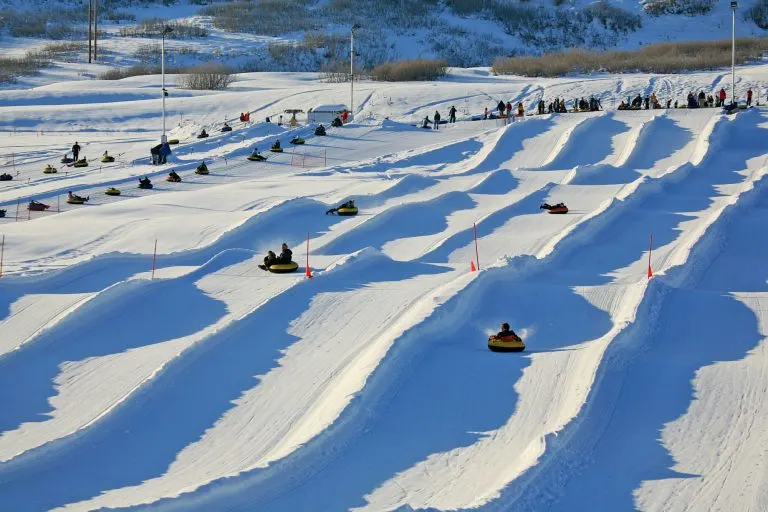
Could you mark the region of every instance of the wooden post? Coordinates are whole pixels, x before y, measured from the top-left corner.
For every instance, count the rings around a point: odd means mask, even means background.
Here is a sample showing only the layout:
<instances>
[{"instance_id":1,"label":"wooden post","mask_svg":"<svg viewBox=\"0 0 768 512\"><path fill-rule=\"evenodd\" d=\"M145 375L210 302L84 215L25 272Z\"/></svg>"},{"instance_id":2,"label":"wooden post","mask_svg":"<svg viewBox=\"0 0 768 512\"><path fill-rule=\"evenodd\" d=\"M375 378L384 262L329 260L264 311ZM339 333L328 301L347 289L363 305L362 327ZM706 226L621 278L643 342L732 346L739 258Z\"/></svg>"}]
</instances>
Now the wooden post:
<instances>
[{"instance_id":1,"label":"wooden post","mask_svg":"<svg viewBox=\"0 0 768 512\"><path fill-rule=\"evenodd\" d=\"M3 275L2 271L3 267L4 255L4 245L5 235L2 236L2 241L0 244L0 277L1 279Z\"/></svg>"},{"instance_id":2,"label":"wooden post","mask_svg":"<svg viewBox=\"0 0 768 512\"><path fill-rule=\"evenodd\" d=\"M157 243L157 239L155 240L153 256L152 271L152 275L151 279L154 279L155 272L156 258Z\"/></svg>"},{"instance_id":3,"label":"wooden post","mask_svg":"<svg viewBox=\"0 0 768 512\"><path fill-rule=\"evenodd\" d=\"M94 36L93 59L95 62L98 58L98 0L94 0Z\"/></svg>"},{"instance_id":4,"label":"wooden post","mask_svg":"<svg viewBox=\"0 0 768 512\"><path fill-rule=\"evenodd\" d=\"M476 249L476 253L477 267L478 271L480 270L479 255L477 237L476 222L474 225L473 223L474 235L475 245Z\"/></svg>"},{"instance_id":5,"label":"wooden post","mask_svg":"<svg viewBox=\"0 0 768 512\"><path fill-rule=\"evenodd\" d=\"M92 0L88 0L88 62L91 63L92 61Z\"/></svg>"},{"instance_id":6,"label":"wooden post","mask_svg":"<svg viewBox=\"0 0 768 512\"><path fill-rule=\"evenodd\" d=\"M17 198L17 202L16 217L15 222L17 222L19 217L19 216L20 198Z\"/></svg>"}]
</instances>

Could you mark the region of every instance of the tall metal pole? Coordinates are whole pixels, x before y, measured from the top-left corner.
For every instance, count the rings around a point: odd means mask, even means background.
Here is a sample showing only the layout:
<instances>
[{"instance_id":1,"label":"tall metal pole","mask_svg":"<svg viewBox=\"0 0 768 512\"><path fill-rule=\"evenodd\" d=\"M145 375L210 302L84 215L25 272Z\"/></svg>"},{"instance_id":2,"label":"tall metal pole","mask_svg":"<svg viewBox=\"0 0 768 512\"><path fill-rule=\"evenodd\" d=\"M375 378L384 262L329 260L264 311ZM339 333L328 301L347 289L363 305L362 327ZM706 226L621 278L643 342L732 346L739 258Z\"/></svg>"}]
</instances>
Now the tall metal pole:
<instances>
[{"instance_id":1,"label":"tall metal pole","mask_svg":"<svg viewBox=\"0 0 768 512\"><path fill-rule=\"evenodd\" d=\"M92 61L92 0L89 0L88 3L88 62L91 63Z\"/></svg>"},{"instance_id":2,"label":"tall metal pole","mask_svg":"<svg viewBox=\"0 0 768 512\"><path fill-rule=\"evenodd\" d=\"M164 50L165 28L162 33L161 56L161 67L162 83L161 87L162 105L162 132L161 143L165 144L166 140L166 123L165 100L165 89L164 66Z\"/></svg>"},{"instance_id":3,"label":"tall metal pole","mask_svg":"<svg viewBox=\"0 0 768 512\"><path fill-rule=\"evenodd\" d=\"M93 59L95 62L98 58L98 0L94 0L94 36Z\"/></svg>"},{"instance_id":4,"label":"tall metal pole","mask_svg":"<svg viewBox=\"0 0 768 512\"><path fill-rule=\"evenodd\" d=\"M731 5L732 9L732 86L731 103L735 105L736 101L735 92L735 17L737 5L737 1L732 1L730 5Z\"/></svg>"},{"instance_id":5,"label":"tall metal pole","mask_svg":"<svg viewBox=\"0 0 768 512\"><path fill-rule=\"evenodd\" d=\"M351 119L355 118L354 117L354 26L351 30L350 53L350 111Z\"/></svg>"}]
</instances>

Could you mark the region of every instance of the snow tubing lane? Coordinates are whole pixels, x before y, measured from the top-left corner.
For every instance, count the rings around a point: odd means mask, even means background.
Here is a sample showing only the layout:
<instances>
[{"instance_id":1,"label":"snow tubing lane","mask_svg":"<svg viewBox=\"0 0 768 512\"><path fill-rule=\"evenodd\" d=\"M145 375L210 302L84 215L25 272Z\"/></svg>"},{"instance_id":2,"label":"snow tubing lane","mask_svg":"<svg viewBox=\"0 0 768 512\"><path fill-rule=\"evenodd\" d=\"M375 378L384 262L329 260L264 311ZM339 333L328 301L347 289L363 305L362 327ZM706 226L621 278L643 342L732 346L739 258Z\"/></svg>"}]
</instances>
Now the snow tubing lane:
<instances>
[{"instance_id":1,"label":"snow tubing lane","mask_svg":"<svg viewBox=\"0 0 768 512\"><path fill-rule=\"evenodd\" d=\"M273 273L291 273L296 271L299 267L296 262L292 262L288 263L282 263L274 264L268 267L267 270Z\"/></svg>"},{"instance_id":2,"label":"snow tubing lane","mask_svg":"<svg viewBox=\"0 0 768 512\"><path fill-rule=\"evenodd\" d=\"M354 207L356 208L339 208L336 213L340 216L354 216L358 214L358 208Z\"/></svg>"},{"instance_id":3,"label":"snow tubing lane","mask_svg":"<svg viewBox=\"0 0 768 512\"><path fill-rule=\"evenodd\" d=\"M505 338L499 338L491 337L488 341L488 347L491 351L498 352L521 352L525 350L525 344L520 339L511 337Z\"/></svg>"}]
</instances>

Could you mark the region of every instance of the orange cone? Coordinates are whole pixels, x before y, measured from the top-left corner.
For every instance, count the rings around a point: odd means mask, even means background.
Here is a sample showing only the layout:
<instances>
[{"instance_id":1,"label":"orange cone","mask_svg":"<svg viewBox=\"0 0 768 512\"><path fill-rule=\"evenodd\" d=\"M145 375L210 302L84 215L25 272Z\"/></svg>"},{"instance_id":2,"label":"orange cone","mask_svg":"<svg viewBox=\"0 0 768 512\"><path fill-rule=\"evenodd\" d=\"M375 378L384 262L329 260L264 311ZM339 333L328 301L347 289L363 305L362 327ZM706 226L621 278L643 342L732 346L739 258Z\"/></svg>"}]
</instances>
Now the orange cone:
<instances>
[{"instance_id":1,"label":"orange cone","mask_svg":"<svg viewBox=\"0 0 768 512\"><path fill-rule=\"evenodd\" d=\"M649 264L648 269L647 275L648 279L649 279L653 277L653 274L651 266Z\"/></svg>"},{"instance_id":2,"label":"orange cone","mask_svg":"<svg viewBox=\"0 0 768 512\"><path fill-rule=\"evenodd\" d=\"M307 264L305 274L307 278L313 278L310 267Z\"/></svg>"},{"instance_id":3,"label":"orange cone","mask_svg":"<svg viewBox=\"0 0 768 512\"><path fill-rule=\"evenodd\" d=\"M471 272L475 272L477 270L475 264L473 260L471 260L470 270Z\"/></svg>"}]
</instances>

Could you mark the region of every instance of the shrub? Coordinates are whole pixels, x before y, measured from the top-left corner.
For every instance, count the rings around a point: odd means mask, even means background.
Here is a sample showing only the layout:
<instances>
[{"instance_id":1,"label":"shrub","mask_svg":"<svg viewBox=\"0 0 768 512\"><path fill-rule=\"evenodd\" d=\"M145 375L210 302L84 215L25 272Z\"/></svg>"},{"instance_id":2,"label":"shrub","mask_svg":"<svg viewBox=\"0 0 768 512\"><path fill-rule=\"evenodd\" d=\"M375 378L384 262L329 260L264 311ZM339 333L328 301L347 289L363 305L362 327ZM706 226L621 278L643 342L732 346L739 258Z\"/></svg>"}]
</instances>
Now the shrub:
<instances>
[{"instance_id":1,"label":"shrub","mask_svg":"<svg viewBox=\"0 0 768 512\"><path fill-rule=\"evenodd\" d=\"M446 0L446 5L459 15L467 15L479 13L489 8L490 0Z\"/></svg>"},{"instance_id":2,"label":"shrub","mask_svg":"<svg viewBox=\"0 0 768 512\"><path fill-rule=\"evenodd\" d=\"M716 3L716 0L644 0L642 3L644 11L651 15L657 16L669 14L693 16L706 14L710 12Z\"/></svg>"},{"instance_id":3,"label":"shrub","mask_svg":"<svg viewBox=\"0 0 768 512\"><path fill-rule=\"evenodd\" d=\"M372 76L374 80L383 81L428 81L435 80L444 76L447 71L447 62L443 60L418 59L395 62L385 63L375 67L372 71Z\"/></svg>"},{"instance_id":4,"label":"shrub","mask_svg":"<svg viewBox=\"0 0 768 512\"><path fill-rule=\"evenodd\" d=\"M763 29L768 29L768 0L757 0L757 2L745 12L745 18L754 22L759 27Z\"/></svg>"},{"instance_id":5,"label":"shrub","mask_svg":"<svg viewBox=\"0 0 768 512\"><path fill-rule=\"evenodd\" d=\"M617 73L638 71L656 73L675 73L683 71L710 69L729 66L731 62L731 42L728 40L714 41L654 44L633 52L592 52L581 49L545 54L541 56L513 57L496 59L493 65L494 72L498 74L514 74L526 76L544 76L549 77L560 76L570 73L586 73L598 71ZM759 58L768 48L768 38L737 40L736 62L740 64Z\"/></svg>"},{"instance_id":6,"label":"shrub","mask_svg":"<svg viewBox=\"0 0 768 512\"><path fill-rule=\"evenodd\" d=\"M33 75L37 73L44 67L50 65L50 62L37 52L33 51L29 51L23 57L0 57L0 83L13 83L17 81L18 77Z\"/></svg>"},{"instance_id":7,"label":"shrub","mask_svg":"<svg viewBox=\"0 0 768 512\"><path fill-rule=\"evenodd\" d=\"M166 26L173 30L166 35L166 39L177 39L207 37L209 34L205 28L187 23L183 23L176 21L170 21L160 18L152 18L132 27L122 27L119 34L123 37L150 37L154 36L159 37Z\"/></svg>"},{"instance_id":8,"label":"shrub","mask_svg":"<svg viewBox=\"0 0 768 512\"><path fill-rule=\"evenodd\" d=\"M214 63L206 63L191 69L184 75L180 79L178 85L183 88L197 90L222 90L227 88L232 82L234 78L230 69L222 65Z\"/></svg>"},{"instance_id":9,"label":"shrub","mask_svg":"<svg viewBox=\"0 0 768 512\"><path fill-rule=\"evenodd\" d=\"M102 80L119 80L131 77L155 74L159 74L161 70L159 66L149 66L142 64L137 64L127 68L113 68L108 70L97 77Z\"/></svg>"}]
</instances>

